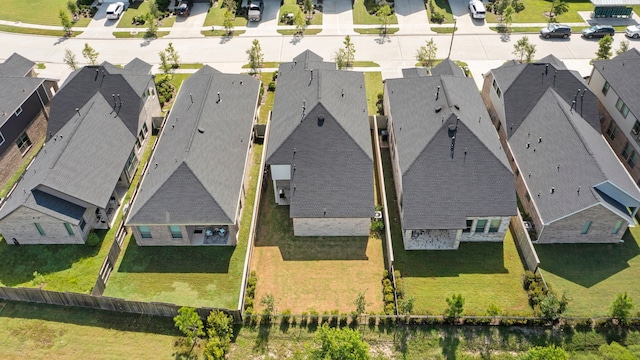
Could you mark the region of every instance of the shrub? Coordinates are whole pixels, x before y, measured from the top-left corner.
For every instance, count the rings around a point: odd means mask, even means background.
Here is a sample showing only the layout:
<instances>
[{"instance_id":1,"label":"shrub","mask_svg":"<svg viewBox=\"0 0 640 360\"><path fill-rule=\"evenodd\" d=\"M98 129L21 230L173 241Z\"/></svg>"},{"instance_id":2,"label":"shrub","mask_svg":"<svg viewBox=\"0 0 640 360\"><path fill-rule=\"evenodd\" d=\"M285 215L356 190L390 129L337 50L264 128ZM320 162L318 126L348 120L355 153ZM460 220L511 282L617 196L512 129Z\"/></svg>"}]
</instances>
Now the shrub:
<instances>
[{"instance_id":1,"label":"shrub","mask_svg":"<svg viewBox=\"0 0 640 360\"><path fill-rule=\"evenodd\" d=\"M368 325L372 327L376 325L377 319L377 317L375 316L369 316L368 319Z\"/></svg>"},{"instance_id":2,"label":"shrub","mask_svg":"<svg viewBox=\"0 0 640 360\"><path fill-rule=\"evenodd\" d=\"M300 325L304 327L306 327L308 323L308 313L306 312L302 312L301 317Z\"/></svg>"},{"instance_id":3,"label":"shrub","mask_svg":"<svg viewBox=\"0 0 640 360\"><path fill-rule=\"evenodd\" d=\"M93 232L90 232L87 237L86 244L89 246L94 247L100 244L101 240L99 236Z\"/></svg>"},{"instance_id":4,"label":"shrub","mask_svg":"<svg viewBox=\"0 0 640 360\"><path fill-rule=\"evenodd\" d=\"M394 296L392 292L384 295L384 299L385 303L393 303L394 301Z\"/></svg>"},{"instance_id":5,"label":"shrub","mask_svg":"<svg viewBox=\"0 0 640 360\"><path fill-rule=\"evenodd\" d=\"M281 324L285 325L288 324L289 324L291 317L291 310L289 309L285 309L281 314Z\"/></svg>"},{"instance_id":6,"label":"shrub","mask_svg":"<svg viewBox=\"0 0 640 360\"><path fill-rule=\"evenodd\" d=\"M276 86L275 82L271 81L273 82L269 82L268 87L268 91L274 92L276 90Z\"/></svg>"},{"instance_id":7,"label":"shrub","mask_svg":"<svg viewBox=\"0 0 640 360\"><path fill-rule=\"evenodd\" d=\"M382 233L382 231L384 228L384 222L381 220L375 220L371 222L370 231L376 233Z\"/></svg>"},{"instance_id":8,"label":"shrub","mask_svg":"<svg viewBox=\"0 0 640 360\"><path fill-rule=\"evenodd\" d=\"M430 21L431 20L434 23L441 24L444 22L445 18L444 14L439 13L441 12L434 11L436 12L432 12Z\"/></svg>"},{"instance_id":9,"label":"shrub","mask_svg":"<svg viewBox=\"0 0 640 360\"><path fill-rule=\"evenodd\" d=\"M345 327L347 325L348 319L347 314L340 314L339 322L339 326L341 327Z\"/></svg>"},{"instance_id":10,"label":"shrub","mask_svg":"<svg viewBox=\"0 0 640 360\"><path fill-rule=\"evenodd\" d=\"M278 70L274 71L272 77L272 81L276 81L278 76L278 71L276 71Z\"/></svg>"},{"instance_id":11,"label":"shrub","mask_svg":"<svg viewBox=\"0 0 640 360\"><path fill-rule=\"evenodd\" d=\"M387 315L395 315L395 306L393 302L389 303L386 303L384 309L384 313Z\"/></svg>"},{"instance_id":12,"label":"shrub","mask_svg":"<svg viewBox=\"0 0 640 360\"><path fill-rule=\"evenodd\" d=\"M384 278L382 282L383 287L387 287L392 286L392 283L390 279L388 278Z\"/></svg>"},{"instance_id":13,"label":"shrub","mask_svg":"<svg viewBox=\"0 0 640 360\"><path fill-rule=\"evenodd\" d=\"M330 316L329 312L325 310L322 314L321 320L321 324L324 324L329 322Z\"/></svg>"},{"instance_id":14,"label":"shrub","mask_svg":"<svg viewBox=\"0 0 640 360\"><path fill-rule=\"evenodd\" d=\"M310 311L309 320L309 325L316 325L318 324L319 314L317 311L313 310Z\"/></svg>"},{"instance_id":15,"label":"shrub","mask_svg":"<svg viewBox=\"0 0 640 360\"><path fill-rule=\"evenodd\" d=\"M251 309L254 305L254 298L252 297L247 296L245 300L245 309L251 307Z\"/></svg>"}]
</instances>

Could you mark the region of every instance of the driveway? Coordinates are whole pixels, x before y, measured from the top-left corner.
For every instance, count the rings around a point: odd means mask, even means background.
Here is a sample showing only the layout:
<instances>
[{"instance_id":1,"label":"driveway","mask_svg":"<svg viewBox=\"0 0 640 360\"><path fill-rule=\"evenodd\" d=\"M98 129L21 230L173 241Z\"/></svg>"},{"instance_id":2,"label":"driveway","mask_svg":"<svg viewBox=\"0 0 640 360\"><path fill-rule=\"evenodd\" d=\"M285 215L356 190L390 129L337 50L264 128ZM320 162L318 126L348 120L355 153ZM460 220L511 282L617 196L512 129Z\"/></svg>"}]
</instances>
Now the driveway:
<instances>
[{"instance_id":1,"label":"driveway","mask_svg":"<svg viewBox=\"0 0 640 360\"><path fill-rule=\"evenodd\" d=\"M356 34L353 30L354 27L353 20L351 0L324 0L323 5L323 23L321 35L352 35Z\"/></svg>"},{"instance_id":2,"label":"driveway","mask_svg":"<svg viewBox=\"0 0 640 360\"><path fill-rule=\"evenodd\" d=\"M118 1L113 0L111 1L104 1L102 5L98 6L98 12L94 16L92 20L83 32L77 38L114 38L112 33L116 30L116 26L120 20L110 20L106 19L106 10L110 3ZM128 0L121 1L125 4L125 10L128 6Z\"/></svg>"},{"instance_id":3,"label":"driveway","mask_svg":"<svg viewBox=\"0 0 640 360\"><path fill-rule=\"evenodd\" d=\"M208 3L194 3L189 16L177 16L174 24L170 32L165 38L184 38L205 37L201 33L209 7L210 7Z\"/></svg>"},{"instance_id":4,"label":"driveway","mask_svg":"<svg viewBox=\"0 0 640 360\"><path fill-rule=\"evenodd\" d=\"M398 21L399 31L396 33L401 35L410 34L422 34L433 33L429 27L427 12L423 0L395 0L394 5L396 14Z\"/></svg>"},{"instance_id":5,"label":"driveway","mask_svg":"<svg viewBox=\"0 0 640 360\"><path fill-rule=\"evenodd\" d=\"M456 27L465 33L472 34L481 34L479 33L496 34L487 26L485 26L485 19L472 19L468 6L468 0L449 0L449 4L453 15L457 17ZM485 5L488 3L484 0Z\"/></svg>"},{"instance_id":6,"label":"driveway","mask_svg":"<svg viewBox=\"0 0 640 360\"><path fill-rule=\"evenodd\" d=\"M262 15L261 21L257 22L248 22L246 28L246 33L242 36L250 36L254 37L259 36L267 36L280 35L277 33L279 12L280 6L280 0L264 0L264 9Z\"/></svg>"}]
</instances>

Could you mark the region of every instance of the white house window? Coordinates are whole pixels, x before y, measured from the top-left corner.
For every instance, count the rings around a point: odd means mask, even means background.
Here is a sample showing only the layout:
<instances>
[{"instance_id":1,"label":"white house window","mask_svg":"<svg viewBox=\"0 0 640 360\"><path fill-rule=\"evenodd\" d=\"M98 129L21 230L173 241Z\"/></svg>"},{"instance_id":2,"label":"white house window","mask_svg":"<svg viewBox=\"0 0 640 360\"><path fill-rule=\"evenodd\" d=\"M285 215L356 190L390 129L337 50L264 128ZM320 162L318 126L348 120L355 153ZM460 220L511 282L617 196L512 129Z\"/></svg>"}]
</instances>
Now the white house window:
<instances>
[{"instance_id":1,"label":"white house window","mask_svg":"<svg viewBox=\"0 0 640 360\"><path fill-rule=\"evenodd\" d=\"M72 228L70 224L65 222L64 224L65 228L67 231L69 235L70 236L74 236L74 233Z\"/></svg>"},{"instance_id":2,"label":"white house window","mask_svg":"<svg viewBox=\"0 0 640 360\"><path fill-rule=\"evenodd\" d=\"M32 144L26 132L20 135L16 141L17 146L20 150L23 155L28 151Z\"/></svg>"},{"instance_id":3,"label":"white house window","mask_svg":"<svg viewBox=\"0 0 640 360\"><path fill-rule=\"evenodd\" d=\"M148 133L148 128L145 122L144 124L143 122L142 129L145 135Z\"/></svg>"},{"instance_id":4,"label":"white house window","mask_svg":"<svg viewBox=\"0 0 640 360\"><path fill-rule=\"evenodd\" d=\"M501 219L492 219L490 223L489 229L488 231L489 233L493 233L498 232L499 229L501 224Z\"/></svg>"},{"instance_id":5,"label":"white house window","mask_svg":"<svg viewBox=\"0 0 640 360\"><path fill-rule=\"evenodd\" d=\"M501 99L501 91L495 79L494 78L492 85L499 99L500 97Z\"/></svg>"},{"instance_id":6,"label":"white house window","mask_svg":"<svg viewBox=\"0 0 640 360\"><path fill-rule=\"evenodd\" d=\"M612 232L612 234L618 234L618 233L620 230L622 225L622 221L618 221L615 226Z\"/></svg>"},{"instance_id":7,"label":"white house window","mask_svg":"<svg viewBox=\"0 0 640 360\"><path fill-rule=\"evenodd\" d=\"M587 234L589 230L592 223L592 221L586 221L582 229L581 234Z\"/></svg>"},{"instance_id":8,"label":"white house window","mask_svg":"<svg viewBox=\"0 0 640 360\"><path fill-rule=\"evenodd\" d=\"M487 219L477 220L475 231L477 233L483 233L485 229L487 223Z\"/></svg>"},{"instance_id":9,"label":"white house window","mask_svg":"<svg viewBox=\"0 0 640 360\"><path fill-rule=\"evenodd\" d=\"M182 238L182 234L180 226L174 225L173 225L168 226L168 227L171 234L172 238L177 239Z\"/></svg>"},{"instance_id":10,"label":"white house window","mask_svg":"<svg viewBox=\"0 0 640 360\"><path fill-rule=\"evenodd\" d=\"M41 236L46 236L46 234L42 227L39 223L34 223L35 226L37 230Z\"/></svg>"},{"instance_id":11,"label":"white house window","mask_svg":"<svg viewBox=\"0 0 640 360\"><path fill-rule=\"evenodd\" d=\"M82 231L84 231L86 224L86 222L83 217L80 222L79 226Z\"/></svg>"},{"instance_id":12,"label":"white house window","mask_svg":"<svg viewBox=\"0 0 640 360\"><path fill-rule=\"evenodd\" d=\"M603 96L604 95L606 96L610 87L610 84L607 82L606 81L602 89Z\"/></svg>"},{"instance_id":13,"label":"white house window","mask_svg":"<svg viewBox=\"0 0 640 360\"><path fill-rule=\"evenodd\" d=\"M629 110L627 106L621 98L618 98L616 105L616 109L626 118L628 114Z\"/></svg>"},{"instance_id":14,"label":"white house window","mask_svg":"<svg viewBox=\"0 0 640 360\"><path fill-rule=\"evenodd\" d=\"M150 228L147 226L138 226L138 229L142 238L152 238L151 231L150 233Z\"/></svg>"},{"instance_id":15,"label":"white house window","mask_svg":"<svg viewBox=\"0 0 640 360\"><path fill-rule=\"evenodd\" d=\"M19 116L23 111L22 107L20 106L15 112L15 116Z\"/></svg>"},{"instance_id":16,"label":"white house window","mask_svg":"<svg viewBox=\"0 0 640 360\"><path fill-rule=\"evenodd\" d=\"M630 143L628 142L626 142L625 146L622 153L622 157L626 160L628 159L632 151L633 151Z\"/></svg>"},{"instance_id":17,"label":"white house window","mask_svg":"<svg viewBox=\"0 0 640 360\"><path fill-rule=\"evenodd\" d=\"M630 167L633 168L637 162L638 158L638 154L634 151L632 151L631 155L628 160L627 162Z\"/></svg>"},{"instance_id":18,"label":"white house window","mask_svg":"<svg viewBox=\"0 0 640 360\"><path fill-rule=\"evenodd\" d=\"M606 132L607 132L607 134L611 140L614 140L618 130L618 128L613 121L612 121L609 126Z\"/></svg>"}]
</instances>

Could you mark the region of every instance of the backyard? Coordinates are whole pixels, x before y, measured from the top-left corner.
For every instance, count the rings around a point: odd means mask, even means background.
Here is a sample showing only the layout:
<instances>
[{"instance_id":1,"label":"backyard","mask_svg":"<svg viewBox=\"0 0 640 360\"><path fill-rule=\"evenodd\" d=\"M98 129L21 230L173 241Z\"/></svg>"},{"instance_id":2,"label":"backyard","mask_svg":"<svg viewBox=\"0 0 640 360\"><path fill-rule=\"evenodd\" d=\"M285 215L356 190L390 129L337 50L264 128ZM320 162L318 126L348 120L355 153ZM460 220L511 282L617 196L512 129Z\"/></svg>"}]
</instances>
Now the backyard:
<instances>
[{"instance_id":1,"label":"backyard","mask_svg":"<svg viewBox=\"0 0 640 360\"><path fill-rule=\"evenodd\" d=\"M508 231L503 243L461 243L458 250L450 251L404 251L402 236L388 149L383 149L382 154L385 182L387 194L389 216L392 221L391 227L395 260L395 269L401 271L406 297L415 299L414 313L441 315L447 306L445 299L458 292L466 299L463 315L486 315L487 308L493 304L508 315L533 315L527 300L527 293L523 290L521 278L524 270L513 239Z\"/></svg>"},{"instance_id":2,"label":"backyard","mask_svg":"<svg viewBox=\"0 0 640 360\"><path fill-rule=\"evenodd\" d=\"M607 315L609 307L615 298L616 294L626 292L633 298L636 304L640 301L640 249L638 241L640 237L640 226L636 223L635 227L628 230L624 236L624 243L616 244L564 244L536 245L536 250L540 259L540 269L548 285L560 294L565 293L571 299L566 315L595 317ZM636 305L633 314L640 309Z\"/></svg>"},{"instance_id":3,"label":"backyard","mask_svg":"<svg viewBox=\"0 0 640 360\"><path fill-rule=\"evenodd\" d=\"M265 294L274 295L277 313L289 309L296 315L313 310L320 312L337 310L342 313L348 313L355 310L354 302L359 292L364 292L367 304L367 313L377 313L383 309L381 280L384 268L382 242L379 237L294 237L292 221L289 216L289 207L275 205L271 181L267 181L268 186L263 190L257 228L257 233L251 268L257 272L256 305Z\"/></svg>"},{"instance_id":4,"label":"backyard","mask_svg":"<svg viewBox=\"0 0 640 360\"><path fill-rule=\"evenodd\" d=\"M141 301L167 302L183 306L204 307L218 307L232 309L237 308L251 221L253 206L244 206L238 241L236 247L218 246L175 247L138 247L132 236L128 237L124 246L125 250L109 280L103 296L108 296ZM255 190L262 151L262 145L255 145L248 192L244 203L253 205L255 197Z\"/></svg>"}]
</instances>

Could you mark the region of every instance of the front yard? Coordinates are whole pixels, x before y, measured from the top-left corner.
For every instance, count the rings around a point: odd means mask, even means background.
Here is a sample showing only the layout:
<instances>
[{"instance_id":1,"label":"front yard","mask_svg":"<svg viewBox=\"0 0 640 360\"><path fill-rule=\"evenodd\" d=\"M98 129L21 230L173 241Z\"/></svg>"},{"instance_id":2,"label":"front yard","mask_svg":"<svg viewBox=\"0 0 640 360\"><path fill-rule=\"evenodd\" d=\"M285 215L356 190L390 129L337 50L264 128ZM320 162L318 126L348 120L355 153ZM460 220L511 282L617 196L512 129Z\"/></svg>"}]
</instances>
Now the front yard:
<instances>
[{"instance_id":1,"label":"front yard","mask_svg":"<svg viewBox=\"0 0 640 360\"><path fill-rule=\"evenodd\" d=\"M134 18L139 15L144 17L149 11L149 2L147 1L142 2L136 1L129 4L126 10L122 15L117 25L117 28L147 28L148 24L134 24L133 21ZM172 27L176 20L176 15L171 15L165 18L164 18L159 21L159 27Z\"/></svg>"},{"instance_id":2,"label":"front yard","mask_svg":"<svg viewBox=\"0 0 640 360\"><path fill-rule=\"evenodd\" d=\"M375 14L373 15L368 12L363 0L355 0L353 7L353 21L354 25L375 25L382 24L382 22ZM388 19L388 24L398 24L396 16L394 12Z\"/></svg>"},{"instance_id":3,"label":"front yard","mask_svg":"<svg viewBox=\"0 0 640 360\"><path fill-rule=\"evenodd\" d=\"M342 313L348 313L355 310L354 302L359 292L364 292L367 303L367 313L379 313L383 308L381 279L384 270L382 241L376 237L294 237L292 221L289 217L289 207L275 205L271 181L267 181L268 187L263 190L258 221L256 242L252 260L251 269L256 271L258 277L255 300L257 311L261 311L259 304L261 298L267 294L274 295L277 313L289 309L294 315L313 310L320 312L336 310Z\"/></svg>"},{"instance_id":4,"label":"front yard","mask_svg":"<svg viewBox=\"0 0 640 360\"><path fill-rule=\"evenodd\" d=\"M638 239L640 239L640 226L636 223L635 227L627 231L624 237L625 242L621 244L567 244L537 245L536 250L540 259L540 269L547 283L559 294L565 292L570 299L567 315L596 317L597 316L607 316L609 307L618 293L626 292L634 299L636 304L640 301L640 249ZM637 306L631 313L635 314L639 310Z\"/></svg>"},{"instance_id":5,"label":"front yard","mask_svg":"<svg viewBox=\"0 0 640 360\"><path fill-rule=\"evenodd\" d=\"M513 23L547 23L550 19L543 13L548 13L551 8L551 2L546 0L528 0L523 2L525 9L519 13L513 15ZM567 23L584 22L584 20L578 13L578 11L586 11L591 12L594 8L592 3L587 0L567 0L566 2L569 8L567 12L557 17L557 22L562 23ZM498 16L492 13L487 11L486 18L486 23L498 23L499 21Z\"/></svg>"},{"instance_id":6,"label":"front yard","mask_svg":"<svg viewBox=\"0 0 640 360\"><path fill-rule=\"evenodd\" d=\"M487 308L493 304L509 315L533 315L527 300L527 293L523 290L521 276L525 273L512 236L508 232L503 243L461 243L458 250L450 251L408 251L404 250L391 168L389 150L383 149L382 154L384 173L392 235L395 260L395 269L401 272L406 294L405 298L415 299L414 313L441 315L447 306L445 299L459 292L466 300L463 315L486 315Z\"/></svg>"},{"instance_id":7,"label":"front yard","mask_svg":"<svg viewBox=\"0 0 640 360\"><path fill-rule=\"evenodd\" d=\"M0 9L0 19L3 20L21 22L29 24L33 24L57 26L62 26L58 16L60 9L67 11L67 5L68 0L3 0ZM87 18L83 18L73 25L79 27L86 27L89 23L91 19Z\"/></svg>"}]
</instances>

